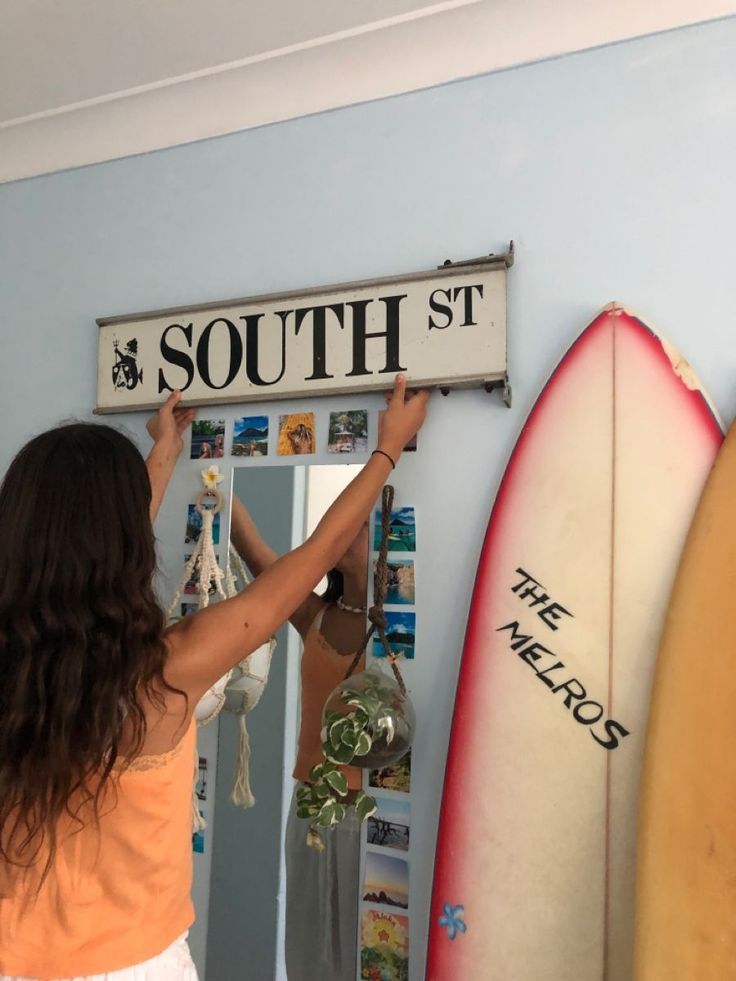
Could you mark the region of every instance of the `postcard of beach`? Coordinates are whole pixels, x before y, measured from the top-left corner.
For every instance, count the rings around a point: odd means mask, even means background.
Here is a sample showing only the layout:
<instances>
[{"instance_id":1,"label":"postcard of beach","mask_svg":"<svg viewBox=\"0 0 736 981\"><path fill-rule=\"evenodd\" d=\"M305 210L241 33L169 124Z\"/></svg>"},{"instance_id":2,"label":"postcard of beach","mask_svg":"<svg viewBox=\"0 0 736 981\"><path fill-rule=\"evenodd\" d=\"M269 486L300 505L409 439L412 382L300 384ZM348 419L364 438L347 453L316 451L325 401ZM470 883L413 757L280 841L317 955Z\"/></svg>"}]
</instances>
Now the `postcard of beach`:
<instances>
[{"instance_id":1,"label":"postcard of beach","mask_svg":"<svg viewBox=\"0 0 736 981\"><path fill-rule=\"evenodd\" d=\"M386 638L391 649L394 653L408 660L414 660L415 651L416 613L406 611L386 611L384 613L386 620ZM372 644L372 653L374 657L385 657L386 653L382 643L378 636L374 634Z\"/></svg>"},{"instance_id":2,"label":"postcard of beach","mask_svg":"<svg viewBox=\"0 0 736 981\"><path fill-rule=\"evenodd\" d=\"M409 864L402 858L377 852L367 851L365 857L365 873L363 895L363 901L404 909L408 909L409 893Z\"/></svg>"},{"instance_id":3,"label":"postcard of beach","mask_svg":"<svg viewBox=\"0 0 736 981\"><path fill-rule=\"evenodd\" d=\"M232 456L265 456L268 452L269 421L267 416L240 417L234 421L234 427L232 449Z\"/></svg>"},{"instance_id":4,"label":"postcard of beach","mask_svg":"<svg viewBox=\"0 0 736 981\"><path fill-rule=\"evenodd\" d=\"M365 981L408 981L409 949L409 918L405 915L369 909L364 909L361 918L361 978Z\"/></svg>"},{"instance_id":5,"label":"postcard of beach","mask_svg":"<svg viewBox=\"0 0 736 981\"><path fill-rule=\"evenodd\" d=\"M388 605L415 605L415 599L414 561L410 559L389 559L387 565L387 590L384 602ZM374 572L377 565L377 561L374 566Z\"/></svg>"},{"instance_id":6,"label":"postcard of beach","mask_svg":"<svg viewBox=\"0 0 736 981\"><path fill-rule=\"evenodd\" d=\"M367 821L367 844L391 848L402 851L408 851L410 840L410 801L384 797L376 797L377 810Z\"/></svg>"},{"instance_id":7,"label":"postcard of beach","mask_svg":"<svg viewBox=\"0 0 736 981\"><path fill-rule=\"evenodd\" d=\"M413 507L404 507L393 510L391 515L388 542L388 552L416 552L416 544L415 515ZM374 551L380 550L382 531L382 519L380 508L376 513L374 535Z\"/></svg>"}]
</instances>

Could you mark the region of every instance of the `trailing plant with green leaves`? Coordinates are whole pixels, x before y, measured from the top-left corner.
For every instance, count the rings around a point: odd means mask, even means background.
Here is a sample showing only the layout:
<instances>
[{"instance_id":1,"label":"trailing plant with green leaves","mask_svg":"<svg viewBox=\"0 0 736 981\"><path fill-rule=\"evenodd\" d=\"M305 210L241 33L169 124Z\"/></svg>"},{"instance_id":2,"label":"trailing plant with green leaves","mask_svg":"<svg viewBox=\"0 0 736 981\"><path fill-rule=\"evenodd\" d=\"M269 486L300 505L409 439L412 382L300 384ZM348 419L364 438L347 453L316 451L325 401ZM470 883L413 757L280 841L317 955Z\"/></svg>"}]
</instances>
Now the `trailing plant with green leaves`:
<instances>
[{"instance_id":1,"label":"trailing plant with green leaves","mask_svg":"<svg viewBox=\"0 0 736 981\"><path fill-rule=\"evenodd\" d=\"M324 712L321 736L324 761L314 766L309 773L310 784L297 790L297 817L312 820L307 835L307 843L320 850L325 849L321 831L332 827L344 820L347 812L348 781L341 767L349 765L364 765L372 749L390 745L396 737L396 728L393 722L393 707L396 697L394 685L377 672L370 671L350 679L350 683L362 678L362 687L346 682L336 690ZM361 790L357 794L353 803L358 820L362 822L376 812L376 800ZM329 707L333 703L345 708L340 711Z\"/></svg>"},{"instance_id":2,"label":"trailing plant with green leaves","mask_svg":"<svg viewBox=\"0 0 736 981\"><path fill-rule=\"evenodd\" d=\"M312 820L307 832L307 844L322 852L325 848L322 832L345 820L348 805L340 798L345 798L348 792L347 779L334 763L326 760L323 764L317 764L310 772L311 784L297 790L297 813L298 817ZM353 803L358 820L363 821L376 812L376 800L361 790L357 794Z\"/></svg>"}]
</instances>

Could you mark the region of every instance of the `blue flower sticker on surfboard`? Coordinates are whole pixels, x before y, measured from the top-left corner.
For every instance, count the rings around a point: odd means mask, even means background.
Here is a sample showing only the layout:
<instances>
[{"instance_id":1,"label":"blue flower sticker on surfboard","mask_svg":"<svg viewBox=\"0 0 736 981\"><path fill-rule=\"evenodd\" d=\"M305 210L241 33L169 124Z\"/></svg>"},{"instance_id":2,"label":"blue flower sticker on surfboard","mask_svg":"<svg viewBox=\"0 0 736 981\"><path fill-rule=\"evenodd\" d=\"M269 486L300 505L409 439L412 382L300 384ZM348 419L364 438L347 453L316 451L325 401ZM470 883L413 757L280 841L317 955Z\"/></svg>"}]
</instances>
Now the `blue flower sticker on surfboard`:
<instances>
[{"instance_id":1,"label":"blue flower sticker on surfboard","mask_svg":"<svg viewBox=\"0 0 736 981\"><path fill-rule=\"evenodd\" d=\"M449 903L445 903L443 909L443 914L438 918L439 925L446 928L450 940L454 940L459 933L465 934L467 930L467 926L462 917L464 910L463 905L457 905L453 906Z\"/></svg>"}]
</instances>

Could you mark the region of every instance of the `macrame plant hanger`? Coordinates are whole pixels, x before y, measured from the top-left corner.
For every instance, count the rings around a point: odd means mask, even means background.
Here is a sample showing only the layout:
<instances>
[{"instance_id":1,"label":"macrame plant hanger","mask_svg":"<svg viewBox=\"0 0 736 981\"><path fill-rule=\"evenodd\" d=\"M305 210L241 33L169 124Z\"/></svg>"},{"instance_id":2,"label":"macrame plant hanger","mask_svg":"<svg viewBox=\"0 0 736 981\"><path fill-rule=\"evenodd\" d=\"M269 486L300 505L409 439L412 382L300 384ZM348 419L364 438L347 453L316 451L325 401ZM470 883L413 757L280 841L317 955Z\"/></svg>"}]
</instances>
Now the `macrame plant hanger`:
<instances>
[{"instance_id":1,"label":"macrame plant hanger","mask_svg":"<svg viewBox=\"0 0 736 981\"><path fill-rule=\"evenodd\" d=\"M356 653L345 676L345 681L353 674L365 652L372 636L377 633L403 698L407 698L407 690L397 662L399 656L391 649L386 636L387 623L384 611L384 605L388 582L388 567L387 558L391 516L394 497L394 487L388 484L383 487L382 498L382 525L380 549L374 579L374 601L368 613L369 626L361 647Z\"/></svg>"},{"instance_id":2,"label":"macrame plant hanger","mask_svg":"<svg viewBox=\"0 0 736 981\"><path fill-rule=\"evenodd\" d=\"M275 637L271 637L266 643L248 655L233 669L216 682L202 698L195 709L197 726L203 726L212 721L224 707L239 716L240 738L231 801L240 806L249 807L255 803L249 779L250 746L245 716L257 704L268 680L271 658L276 645ZM216 485L224 479L216 465L202 472L204 487L195 498L195 507L202 520L201 531L187 562L167 613L170 623L181 618L175 614L187 584L196 581L199 609L208 608L212 593L222 600L235 596L238 591L236 579L240 578L243 589L249 581L240 558L233 548L229 547L227 567L224 572L219 566L214 548L213 519L223 508L224 500ZM200 813L196 789L192 791L192 822L195 832L207 826ZM195 788L198 771L198 752L195 746ZM204 503L207 498L214 498L214 505L208 508ZM235 565L237 575L233 574L231 563Z\"/></svg>"},{"instance_id":3,"label":"macrame plant hanger","mask_svg":"<svg viewBox=\"0 0 736 981\"><path fill-rule=\"evenodd\" d=\"M224 711L238 716L239 732L239 742L234 781L230 797L231 802L239 806L250 807L255 803L249 780L250 742L246 724L246 715L258 704L267 683L271 661L277 642L275 636L271 636L267 642L243 660L232 670L229 681L225 688L225 695L222 707ZM242 590L250 581L243 563L236 550L230 545L226 573L226 590L233 589L227 595L234 595L239 591L235 582L240 581Z\"/></svg>"}]
</instances>

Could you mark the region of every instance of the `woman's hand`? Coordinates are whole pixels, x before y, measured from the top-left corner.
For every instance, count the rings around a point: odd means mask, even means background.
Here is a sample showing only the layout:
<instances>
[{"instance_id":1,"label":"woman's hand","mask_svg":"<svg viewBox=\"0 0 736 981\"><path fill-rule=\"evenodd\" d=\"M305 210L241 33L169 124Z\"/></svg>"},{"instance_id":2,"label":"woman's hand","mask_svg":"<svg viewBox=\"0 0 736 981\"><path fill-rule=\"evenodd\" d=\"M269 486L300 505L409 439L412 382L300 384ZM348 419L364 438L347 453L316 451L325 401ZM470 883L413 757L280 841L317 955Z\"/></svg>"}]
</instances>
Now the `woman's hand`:
<instances>
[{"instance_id":1,"label":"woman's hand","mask_svg":"<svg viewBox=\"0 0 736 981\"><path fill-rule=\"evenodd\" d=\"M173 392L162 406L148 421L146 427L149 434L156 444L163 444L178 455L183 447L183 434L195 417L195 409L178 407L183 394L178 390Z\"/></svg>"},{"instance_id":2,"label":"woman's hand","mask_svg":"<svg viewBox=\"0 0 736 981\"><path fill-rule=\"evenodd\" d=\"M398 459L406 445L421 427L426 417L427 405L431 392L426 389L413 392L406 392L406 377L398 374L392 393L387 396L387 410L380 416L378 447L390 455L394 461Z\"/></svg>"}]
</instances>

